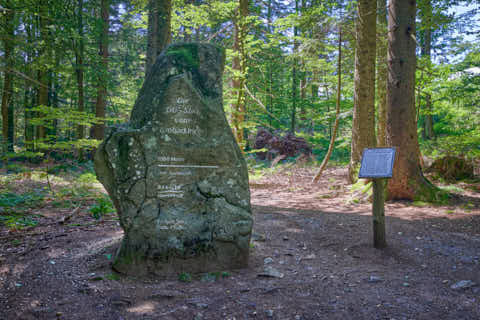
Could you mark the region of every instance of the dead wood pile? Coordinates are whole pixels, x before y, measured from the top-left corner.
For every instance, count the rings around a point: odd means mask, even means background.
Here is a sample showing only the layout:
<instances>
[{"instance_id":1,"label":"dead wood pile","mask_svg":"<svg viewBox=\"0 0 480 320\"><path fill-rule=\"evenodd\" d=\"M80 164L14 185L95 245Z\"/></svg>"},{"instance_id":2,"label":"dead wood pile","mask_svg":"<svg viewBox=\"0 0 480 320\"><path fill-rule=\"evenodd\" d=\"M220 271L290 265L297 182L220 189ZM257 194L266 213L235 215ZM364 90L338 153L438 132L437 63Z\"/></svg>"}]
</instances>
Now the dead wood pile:
<instances>
[{"instance_id":1,"label":"dead wood pile","mask_svg":"<svg viewBox=\"0 0 480 320\"><path fill-rule=\"evenodd\" d=\"M255 138L254 149L268 149L264 152L257 152L256 154L259 159L264 160L271 160L276 158L279 156L284 156L281 158L294 157L299 155L303 155L307 157L310 157L312 153L312 149L305 139L294 135L290 132L283 136L273 134L269 131L263 128L258 130Z\"/></svg>"},{"instance_id":2,"label":"dead wood pile","mask_svg":"<svg viewBox=\"0 0 480 320\"><path fill-rule=\"evenodd\" d=\"M450 156L446 156L435 160L432 164L428 169L427 172L431 172L436 173L441 177L448 181L460 180L474 177L474 167L471 161L461 157Z\"/></svg>"}]
</instances>

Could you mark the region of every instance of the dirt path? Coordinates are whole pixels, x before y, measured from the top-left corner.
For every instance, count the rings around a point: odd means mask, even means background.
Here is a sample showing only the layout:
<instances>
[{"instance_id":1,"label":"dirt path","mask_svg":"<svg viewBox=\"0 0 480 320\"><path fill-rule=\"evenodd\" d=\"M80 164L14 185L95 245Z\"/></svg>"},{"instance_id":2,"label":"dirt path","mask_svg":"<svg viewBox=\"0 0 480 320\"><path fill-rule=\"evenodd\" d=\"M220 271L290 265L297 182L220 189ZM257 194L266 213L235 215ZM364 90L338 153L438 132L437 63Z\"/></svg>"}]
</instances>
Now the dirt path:
<instances>
[{"instance_id":1,"label":"dirt path","mask_svg":"<svg viewBox=\"0 0 480 320\"><path fill-rule=\"evenodd\" d=\"M480 284L480 192L471 191L458 198L456 206L415 206L399 202L386 204L388 249L380 251L372 247L370 204L349 202L343 170L328 169L318 186L309 185L312 173L309 169L292 169L251 183L255 223L249 269L228 270L224 273L196 276L189 283L176 280L160 281L119 277L110 270L111 259L123 234L114 219L96 223L83 207L66 226L56 222L68 212L48 207L42 209L43 220L33 229L12 233L0 228L0 319L288 319L480 319L480 286L471 283ZM451 287L462 280L466 287L455 289Z\"/></svg>"}]
</instances>

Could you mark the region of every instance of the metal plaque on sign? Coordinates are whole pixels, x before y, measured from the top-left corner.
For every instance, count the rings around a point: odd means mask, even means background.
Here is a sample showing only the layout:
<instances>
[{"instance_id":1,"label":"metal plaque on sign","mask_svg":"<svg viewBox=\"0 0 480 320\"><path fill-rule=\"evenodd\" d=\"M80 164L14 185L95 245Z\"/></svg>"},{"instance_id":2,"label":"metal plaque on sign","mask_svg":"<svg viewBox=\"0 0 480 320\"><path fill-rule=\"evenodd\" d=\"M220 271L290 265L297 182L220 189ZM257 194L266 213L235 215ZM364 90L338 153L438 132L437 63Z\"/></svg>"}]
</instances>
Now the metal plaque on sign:
<instances>
[{"instance_id":1,"label":"metal plaque on sign","mask_svg":"<svg viewBox=\"0 0 480 320\"><path fill-rule=\"evenodd\" d=\"M393 168L395 157L396 148L366 148L363 152L360 170L359 173L359 178L391 178L393 173Z\"/></svg>"}]
</instances>

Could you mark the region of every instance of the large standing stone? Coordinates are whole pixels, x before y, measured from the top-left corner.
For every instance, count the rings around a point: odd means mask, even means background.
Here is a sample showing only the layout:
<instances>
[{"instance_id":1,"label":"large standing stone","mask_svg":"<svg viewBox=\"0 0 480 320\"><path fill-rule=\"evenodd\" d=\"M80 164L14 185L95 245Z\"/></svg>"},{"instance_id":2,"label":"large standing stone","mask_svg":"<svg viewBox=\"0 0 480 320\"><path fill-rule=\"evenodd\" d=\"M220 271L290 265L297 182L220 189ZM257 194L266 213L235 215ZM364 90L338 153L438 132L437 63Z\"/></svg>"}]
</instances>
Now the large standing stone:
<instances>
[{"instance_id":1,"label":"large standing stone","mask_svg":"<svg viewBox=\"0 0 480 320\"><path fill-rule=\"evenodd\" d=\"M130 123L121 127L111 128L105 140L99 147L95 156L95 169L98 177L107 190L115 205L125 234L113 265L117 271L132 274L144 274L151 273L168 276L182 272L208 272L247 266L252 220L247 168L224 114L222 102L222 79L224 52L216 46L205 44L189 43L169 46L159 57L148 76L133 108Z\"/></svg>"}]
</instances>

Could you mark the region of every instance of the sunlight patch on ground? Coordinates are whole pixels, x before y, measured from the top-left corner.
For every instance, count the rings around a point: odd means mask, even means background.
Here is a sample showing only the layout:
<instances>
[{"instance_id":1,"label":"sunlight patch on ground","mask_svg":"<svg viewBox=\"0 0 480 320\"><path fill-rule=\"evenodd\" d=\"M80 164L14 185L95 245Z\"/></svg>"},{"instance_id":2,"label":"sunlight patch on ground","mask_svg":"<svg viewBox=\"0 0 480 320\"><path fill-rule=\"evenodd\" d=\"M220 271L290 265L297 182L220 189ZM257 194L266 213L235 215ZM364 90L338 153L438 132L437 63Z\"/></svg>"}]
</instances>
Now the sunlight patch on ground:
<instances>
[{"instance_id":1,"label":"sunlight patch on ground","mask_svg":"<svg viewBox=\"0 0 480 320\"><path fill-rule=\"evenodd\" d=\"M451 210L445 207L435 207L431 206L427 207L423 207L401 206L397 204L395 205L389 205L385 207L385 214L389 216L404 220L415 221L423 220L428 219L435 219L442 218L451 220L462 219L469 216L478 215L478 211L473 211L469 213L465 213L461 210L455 207L455 210Z\"/></svg>"},{"instance_id":2,"label":"sunlight patch on ground","mask_svg":"<svg viewBox=\"0 0 480 320\"><path fill-rule=\"evenodd\" d=\"M153 313L155 309L155 304L149 301L145 301L133 307L127 309L128 312L135 313L142 315L148 313Z\"/></svg>"},{"instance_id":3,"label":"sunlight patch on ground","mask_svg":"<svg viewBox=\"0 0 480 320\"><path fill-rule=\"evenodd\" d=\"M98 239L89 243L85 243L85 247L78 254L73 257L75 258L81 258L86 256L93 255L99 253L107 247L111 246L121 241L123 235L123 231L119 230L113 232L108 236L103 239Z\"/></svg>"},{"instance_id":4,"label":"sunlight patch on ground","mask_svg":"<svg viewBox=\"0 0 480 320\"><path fill-rule=\"evenodd\" d=\"M305 231L302 229L292 228L288 228L284 231L294 233L302 233Z\"/></svg>"},{"instance_id":5,"label":"sunlight patch on ground","mask_svg":"<svg viewBox=\"0 0 480 320\"><path fill-rule=\"evenodd\" d=\"M63 256L65 256L65 250L63 249L52 249L47 252L47 254L48 258L52 259L57 258Z\"/></svg>"}]
</instances>

